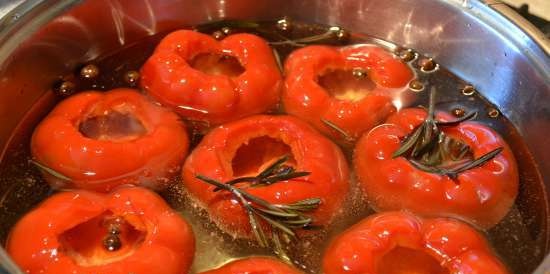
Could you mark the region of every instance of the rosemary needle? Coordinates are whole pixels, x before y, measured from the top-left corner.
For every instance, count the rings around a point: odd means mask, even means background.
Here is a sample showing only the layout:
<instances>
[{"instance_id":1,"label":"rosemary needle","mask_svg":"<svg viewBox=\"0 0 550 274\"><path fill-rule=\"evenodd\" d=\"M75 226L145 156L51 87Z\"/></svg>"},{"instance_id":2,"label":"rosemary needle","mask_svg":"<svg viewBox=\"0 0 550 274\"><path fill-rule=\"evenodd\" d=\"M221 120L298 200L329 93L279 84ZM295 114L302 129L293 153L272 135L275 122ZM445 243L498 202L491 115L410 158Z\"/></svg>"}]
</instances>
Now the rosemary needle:
<instances>
[{"instance_id":1,"label":"rosemary needle","mask_svg":"<svg viewBox=\"0 0 550 274\"><path fill-rule=\"evenodd\" d=\"M68 177L56 171L49 167L34 160L30 160L31 163L48 173L53 176L59 179L66 181L70 181L71 179Z\"/></svg>"},{"instance_id":2,"label":"rosemary needle","mask_svg":"<svg viewBox=\"0 0 550 274\"><path fill-rule=\"evenodd\" d=\"M344 130L331 121L323 118L320 118L321 122L328 126L330 128L334 130L344 137L345 140L351 142L353 142L355 139Z\"/></svg>"}]
</instances>

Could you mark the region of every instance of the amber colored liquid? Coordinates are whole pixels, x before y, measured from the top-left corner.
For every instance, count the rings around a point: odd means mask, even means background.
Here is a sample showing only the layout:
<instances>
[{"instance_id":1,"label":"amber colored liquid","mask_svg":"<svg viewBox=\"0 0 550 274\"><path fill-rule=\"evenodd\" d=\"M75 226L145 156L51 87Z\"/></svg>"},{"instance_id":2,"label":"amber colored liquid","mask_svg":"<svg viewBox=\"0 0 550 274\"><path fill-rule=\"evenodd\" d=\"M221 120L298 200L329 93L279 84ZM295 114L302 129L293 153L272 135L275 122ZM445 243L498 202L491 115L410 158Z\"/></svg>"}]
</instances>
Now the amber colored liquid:
<instances>
[{"instance_id":1,"label":"amber colored liquid","mask_svg":"<svg viewBox=\"0 0 550 274\"><path fill-rule=\"evenodd\" d=\"M437 109L450 112L456 108L480 112L476 119L490 126L502 135L514 152L519 166L520 178L520 190L515 205L505 219L492 229L484 232L498 255L514 273L530 273L541 262L548 247L548 230L546 226L548 218L542 180L528 150L512 124L502 114L496 118L489 117L488 112L493 106L477 93L471 96L464 96L459 90L467 83L444 68L433 74L421 73L416 67L411 66L420 81L428 82L439 90ZM5 193L0 199L0 239L4 242L11 227L23 214L53 192L41 177L36 167L29 163L30 155L29 149L30 137L35 126L61 98L48 91L28 113L14 132L0 163L0 193ZM185 189L176 177L173 187L162 193L163 197L192 224L196 236L197 250L192 273L203 271L220 265L232 258L254 255L271 255L269 250L260 248L246 240L238 240L220 231L196 205L187 197ZM126 72L139 69L164 34L157 34L93 61L100 69L100 75L93 79L84 79L70 74L64 78L75 82L77 91L90 90L107 90L118 87L133 87L123 79ZM290 254L295 260L296 265L310 273L320 273L321 258L325 247L334 236L351 225L374 212L360 195L355 181L340 218L332 226L314 235L303 238L291 247ZM295 23L291 31L287 31L283 34L292 39L326 32L326 26ZM427 105L427 89L421 92L405 91L402 97L395 100L397 107ZM394 50L396 45L364 35L353 34L347 43L379 43L390 50ZM279 40L275 26L272 22L262 23L267 32L257 33L269 40ZM276 46L283 61L293 48L289 46ZM191 132L192 145L196 145L202 136L196 132ZM420 256L422 260L430 260L417 254L410 254L405 250L396 250L408 256ZM209 33L219 28L219 25L200 29ZM340 45L340 41L328 39L325 44ZM351 164L351 150L345 153ZM329 85L335 84L329 80Z\"/></svg>"}]
</instances>

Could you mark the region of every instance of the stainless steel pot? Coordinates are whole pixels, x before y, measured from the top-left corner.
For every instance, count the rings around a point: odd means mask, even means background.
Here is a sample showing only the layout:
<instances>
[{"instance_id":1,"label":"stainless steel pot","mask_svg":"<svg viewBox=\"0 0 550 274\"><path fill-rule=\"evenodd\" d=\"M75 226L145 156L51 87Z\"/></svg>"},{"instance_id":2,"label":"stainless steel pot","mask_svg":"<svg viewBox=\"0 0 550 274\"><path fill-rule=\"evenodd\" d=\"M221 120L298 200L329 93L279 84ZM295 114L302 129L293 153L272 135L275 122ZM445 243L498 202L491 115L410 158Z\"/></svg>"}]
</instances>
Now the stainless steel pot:
<instances>
[{"instance_id":1,"label":"stainless steel pot","mask_svg":"<svg viewBox=\"0 0 550 274\"><path fill-rule=\"evenodd\" d=\"M0 12L10 11L0 20L0 148L4 148L0 158L0 229L3 236L19 215L37 203L40 190L29 189L29 185L12 179L9 173L18 168L11 159L17 157L17 151L23 143L9 142L19 137L12 136L12 132L29 132L41 114L33 106L46 104L38 100L59 76L69 73L77 65L146 36L180 27L224 18L241 19L276 19L285 15L299 20L340 26L391 41L409 47L434 58L459 76L473 84L512 121L521 134L538 166L542 183L521 194L534 206L523 209L530 234L537 243L539 251L527 255L532 263L518 271L529 274L540 264L536 273L549 273L550 257L541 263L543 257L549 252L550 140L547 135L550 131L550 41L500 2L489 0L482 2L466 0L261 0L84 0L27 1L0 2ZM12 273L18 272L0 248L0 262ZM508 256L513 256L515 250L510 250Z\"/></svg>"}]
</instances>

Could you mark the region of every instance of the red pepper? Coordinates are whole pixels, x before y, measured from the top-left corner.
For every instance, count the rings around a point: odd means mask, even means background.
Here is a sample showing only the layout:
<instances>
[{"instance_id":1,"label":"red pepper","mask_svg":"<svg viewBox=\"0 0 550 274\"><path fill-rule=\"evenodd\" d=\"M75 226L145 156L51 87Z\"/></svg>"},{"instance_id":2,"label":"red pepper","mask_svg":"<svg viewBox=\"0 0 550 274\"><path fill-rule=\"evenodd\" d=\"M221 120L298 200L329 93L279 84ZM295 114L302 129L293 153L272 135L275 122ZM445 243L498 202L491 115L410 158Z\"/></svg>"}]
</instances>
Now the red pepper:
<instances>
[{"instance_id":1,"label":"red pepper","mask_svg":"<svg viewBox=\"0 0 550 274\"><path fill-rule=\"evenodd\" d=\"M336 139L346 141L353 141L360 137L362 133L383 122L387 116L394 112L395 108L392 104L392 97L399 96L413 76L412 72L407 65L382 48L372 45L359 45L338 48L326 46L311 46L294 51L288 58L285 65L286 76L285 80L286 88L283 94L282 101L285 109L288 113L301 118L313 125L322 132ZM330 122L346 133L345 137L322 120ZM352 76L355 70L356 76Z\"/></svg>"},{"instance_id":2,"label":"red pepper","mask_svg":"<svg viewBox=\"0 0 550 274\"><path fill-rule=\"evenodd\" d=\"M215 128L206 136L186 160L183 170L183 182L192 197L209 212L211 219L226 231L239 237L249 237L250 233L249 217L237 199L228 191L214 191L214 187L195 177L199 175L223 182L246 176L255 176L283 155L289 155L289 160L284 163L298 171L307 171L311 173L306 176L278 182L265 186L247 187L246 183L241 184L240 188L245 188L247 192L274 204L289 204L312 198L319 198L321 202L319 207L311 213L315 225L326 225L331 221L340 208L349 188L349 170L344 156L338 147L305 123L291 116L271 116L262 115L250 117Z\"/></svg>"},{"instance_id":3,"label":"red pepper","mask_svg":"<svg viewBox=\"0 0 550 274\"><path fill-rule=\"evenodd\" d=\"M180 30L167 35L160 43L153 54L144 65L141 70L141 84L148 93L163 104L172 108L186 118L217 124L238 119L253 114L261 113L274 108L277 103L282 83L281 75L271 49L263 39L255 35L243 33L230 35L221 41L217 41L209 35L187 30Z\"/></svg>"},{"instance_id":4,"label":"red pepper","mask_svg":"<svg viewBox=\"0 0 550 274\"><path fill-rule=\"evenodd\" d=\"M404 109L388 119L387 123L374 129L359 140L354 152L354 164L360 183L366 195L377 210L389 210L406 209L422 215L437 216L456 216L486 228L493 226L505 216L514 202L518 189L518 170L511 150L502 138L490 128L475 122L464 122L454 126L440 128L445 134L463 142L470 147L475 159L500 147L503 151L481 166L461 172L454 180L448 176L424 171L417 168L405 157L392 158L392 154L400 147L400 142L419 125L423 122L427 115L424 109ZM450 121L450 117L439 114L440 119Z\"/></svg>"},{"instance_id":5,"label":"red pepper","mask_svg":"<svg viewBox=\"0 0 550 274\"><path fill-rule=\"evenodd\" d=\"M165 188L172 176L178 172L188 150L189 142L185 127L176 114L150 102L142 95L130 89L116 89L105 93L89 91L80 93L61 102L36 128L32 138L31 147L33 157L39 163L70 179L57 177L45 172L46 180L55 187L74 187L102 191L108 191L117 185L126 184L136 184L158 189Z\"/></svg>"},{"instance_id":6,"label":"red pepper","mask_svg":"<svg viewBox=\"0 0 550 274\"><path fill-rule=\"evenodd\" d=\"M230 262L216 269L200 273L203 274L270 274L298 274L303 273L284 263L278 261L274 259L259 257L252 257L250 258L242 259Z\"/></svg>"},{"instance_id":7,"label":"red pepper","mask_svg":"<svg viewBox=\"0 0 550 274\"><path fill-rule=\"evenodd\" d=\"M400 212L388 212L370 216L347 230L332 241L324 255L323 268L325 274L350 274L375 273L379 274L400 273L427 273L431 274L458 273L483 274L504 274L508 273L505 266L492 253L491 249L481 234L465 224L455 220L442 218L434 219L420 219L408 213Z\"/></svg>"},{"instance_id":8,"label":"red pepper","mask_svg":"<svg viewBox=\"0 0 550 274\"><path fill-rule=\"evenodd\" d=\"M10 233L7 243L7 251L25 273L91 273L125 274L130 273L153 273L174 274L187 273L191 265L194 254L194 237L190 226L156 194L143 188L121 188L109 194L100 194L83 190L55 194L26 215L17 223Z\"/></svg>"}]
</instances>

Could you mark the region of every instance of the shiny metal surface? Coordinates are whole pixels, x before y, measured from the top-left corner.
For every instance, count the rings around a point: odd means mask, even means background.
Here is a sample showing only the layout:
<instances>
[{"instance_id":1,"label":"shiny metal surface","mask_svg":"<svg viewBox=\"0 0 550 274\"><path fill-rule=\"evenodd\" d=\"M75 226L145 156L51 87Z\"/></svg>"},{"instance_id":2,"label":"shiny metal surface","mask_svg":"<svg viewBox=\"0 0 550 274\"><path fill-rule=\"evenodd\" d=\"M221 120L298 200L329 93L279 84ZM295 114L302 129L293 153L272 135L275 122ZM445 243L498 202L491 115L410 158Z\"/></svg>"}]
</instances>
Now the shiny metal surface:
<instances>
[{"instance_id":1,"label":"shiny metal surface","mask_svg":"<svg viewBox=\"0 0 550 274\"><path fill-rule=\"evenodd\" d=\"M8 255L5 251L4 249L0 248L0 274L6 273L15 274L22 274L23 272L10 260Z\"/></svg>"},{"instance_id":2,"label":"shiny metal surface","mask_svg":"<svg viewBox=\"0 0 550 274\"><path fill-rule=\"evenodd\" d=\"M547 53L545 54L550 54L550 37L547 36L542 32L523 17L503 2L496 0L488 0L483 1L493 9L505 17L510 21L516 25L532 39L537 44Z\"/></svg>"},{"instance_id":3,"label":"shiny metal surface","mask_svg":"<svg viewBox=\"0 0 550 274\"><path fill-rule=\"evenodd\" d=\"M3 18L5 14L12 10L22 3L25 0L0 0L0 18Z\"/></svg>"},{"instance_id":4,"label":"shiny metal surface","mask_svg":"<svg viewBox=\"0 0 550 274\"><path fill-rule=\"evenodd\" d=\"M25 1L0 20L0 149L4 147L14 128L39 97L46 92L59 77L71 71L76 65L146 36L188 25L225 18L240 19L274 19L286 15L299 20L341 26L410 47L430 56L455 73L473 84L513 122L528 145L543 177L546 197L550 197L550 138L546 137L550 129L550 42L497 1L444 0L323 0L252 0L95 0L81 1L57 0L53 1ZM549 237L548 221L533 225L546 233L544 245L548 254ZM548 199L539 201L548 212ZM0 198L8 189L0 187Z\"/></svg>"}]
</instances>

